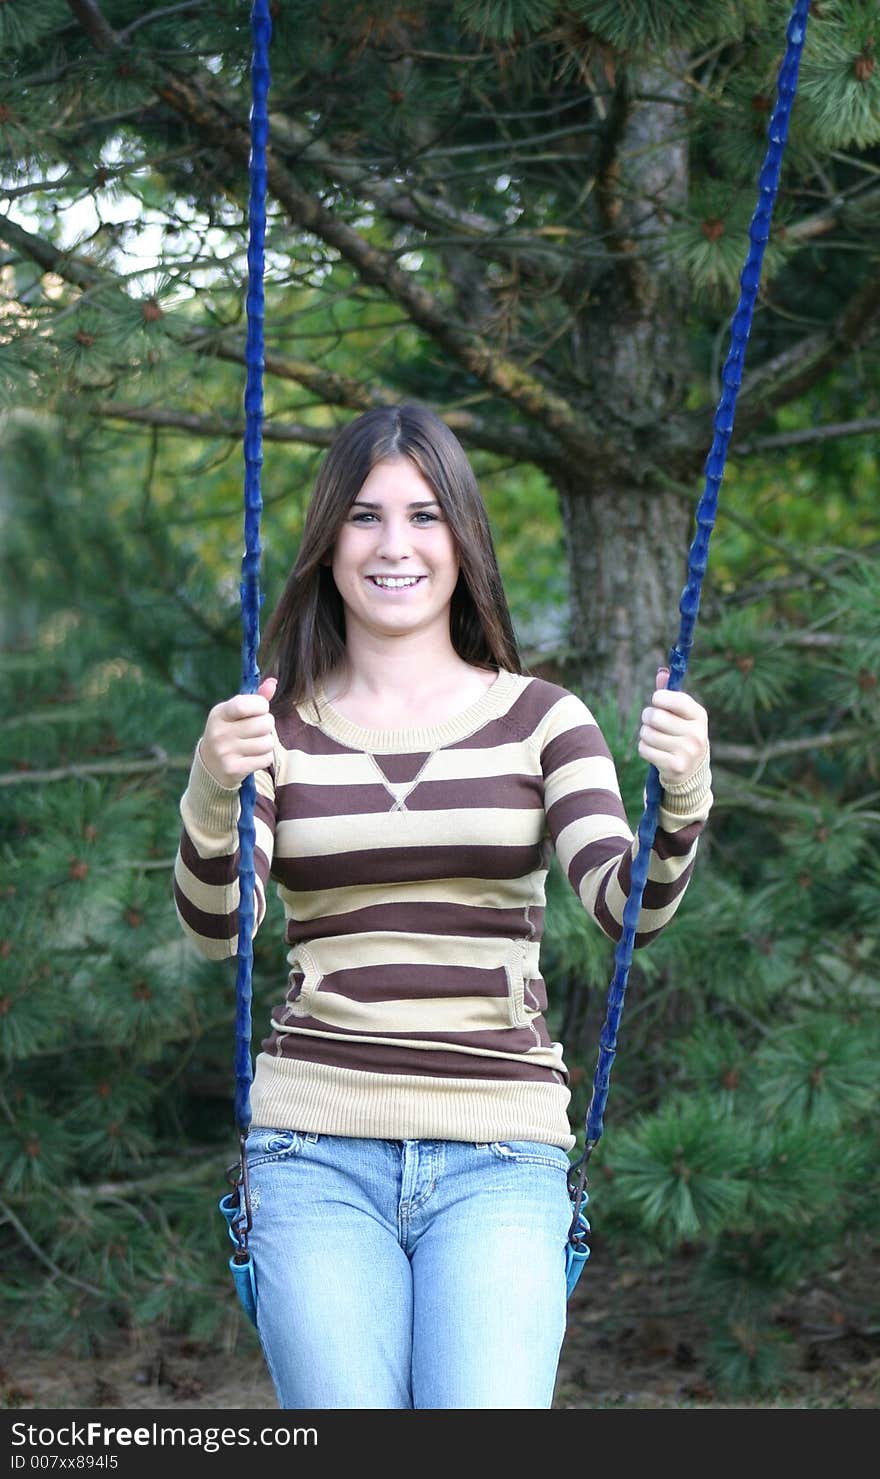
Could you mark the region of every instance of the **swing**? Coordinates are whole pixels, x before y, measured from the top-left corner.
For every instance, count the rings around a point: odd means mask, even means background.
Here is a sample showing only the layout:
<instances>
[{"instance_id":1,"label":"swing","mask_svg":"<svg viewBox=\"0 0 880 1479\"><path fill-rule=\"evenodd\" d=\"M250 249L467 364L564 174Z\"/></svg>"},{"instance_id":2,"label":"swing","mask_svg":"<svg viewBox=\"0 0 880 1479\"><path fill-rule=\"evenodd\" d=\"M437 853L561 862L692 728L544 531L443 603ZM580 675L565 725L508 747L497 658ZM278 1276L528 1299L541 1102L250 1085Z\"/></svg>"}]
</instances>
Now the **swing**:
<instances>
[{"instance_id":1,"label":"swing","mask_svg":"<svg viewBox=\"0 0 880 1479\"><path fill-rule=\"evenodd\" d=\"M669 655L669 690L679 690L686 675L736 404L785 146L809 11L809 0L796 0L786 29L786 49L777 80L777 98L768 128L768 146L758 181L758 200L749 228L750 245L740 278L741 295L730 325L730 347L722 372L723 390L713 419L714 435L704 468L705 482L695 515L696 533L688 553L688 578L680 600L681 621L677 640ZM267 102L270 79L268 56L271 32L270 0L254 0L251 13L252 82L245 413L245 550L240 587L243 631L241 692L256 693L260 680L256 657L259 641L259 585L262 439L263 287L268 121ZM240 857L240 901L236 991L234 1116L239 1131L240 1161L228 1174L234 1189L218 1203L234 1248L229 1264L239 1301L250 1320L256 1325L257 1287L253 1260L248 1247L251 1213L245 1146L250 1125L251 1017L254 903L255 779L252 773L242 782L239 827ZM584 1151L567 1173L572 1210L565 1260L567 1298L572 1294L589 1256L586 1179L588 1161L601 1135L625 992L662 795L658 769L648 768L645 808L638 827L638 844L607 1003L591 1097L586 1115Z\"/></svg>"}]
</instances>

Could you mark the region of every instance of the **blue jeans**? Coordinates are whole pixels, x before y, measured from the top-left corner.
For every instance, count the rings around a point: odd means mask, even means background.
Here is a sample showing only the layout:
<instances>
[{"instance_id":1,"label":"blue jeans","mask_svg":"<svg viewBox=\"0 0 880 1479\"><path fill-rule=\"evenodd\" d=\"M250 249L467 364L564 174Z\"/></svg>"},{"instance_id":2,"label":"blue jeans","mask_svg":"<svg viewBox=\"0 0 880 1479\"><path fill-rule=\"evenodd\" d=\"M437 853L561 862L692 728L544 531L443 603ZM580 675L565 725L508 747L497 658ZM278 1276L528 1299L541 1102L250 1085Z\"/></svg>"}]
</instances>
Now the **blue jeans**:
<instances>
[{"instance_id":1,"label":"blue jeans","mask_svg":"<svg viewBox=\"0 0 880 1479\"><path fill-rule=\"evenodd\" d=\"M259 1336L281 1408L550 1408L566 1317L565 1245L571 1214L566 1178L570 1158L562 1148L535 1142L396 1141L311 1134L270 1128L251 1128L247 1143L253 1224L250 1241L256 1271Z\"/></svg>"}]
</instances>

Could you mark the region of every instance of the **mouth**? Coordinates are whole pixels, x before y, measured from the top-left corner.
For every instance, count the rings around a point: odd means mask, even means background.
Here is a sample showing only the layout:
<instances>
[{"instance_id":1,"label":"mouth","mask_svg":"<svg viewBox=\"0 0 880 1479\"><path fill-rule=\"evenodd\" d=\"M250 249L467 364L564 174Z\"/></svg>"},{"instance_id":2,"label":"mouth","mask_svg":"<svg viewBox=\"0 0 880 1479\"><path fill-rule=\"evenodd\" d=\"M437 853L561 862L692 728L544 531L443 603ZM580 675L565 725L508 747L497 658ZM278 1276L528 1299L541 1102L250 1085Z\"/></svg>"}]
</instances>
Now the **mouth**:
<instances>
[{"instance_id":1,"label":"mouth","mask_svg":"<svg viewBox=\"0 0 880 1479\"><path fill-rule=\"evenodd\" d=\"M403 593L413 590L419 586L426 577L424 576L418 576L413 581L408 580L406 584L396 585L386 585L380 584L376 578L368 575L367 580L375 588L388 594Z\"/></svg>"}]
</instances>

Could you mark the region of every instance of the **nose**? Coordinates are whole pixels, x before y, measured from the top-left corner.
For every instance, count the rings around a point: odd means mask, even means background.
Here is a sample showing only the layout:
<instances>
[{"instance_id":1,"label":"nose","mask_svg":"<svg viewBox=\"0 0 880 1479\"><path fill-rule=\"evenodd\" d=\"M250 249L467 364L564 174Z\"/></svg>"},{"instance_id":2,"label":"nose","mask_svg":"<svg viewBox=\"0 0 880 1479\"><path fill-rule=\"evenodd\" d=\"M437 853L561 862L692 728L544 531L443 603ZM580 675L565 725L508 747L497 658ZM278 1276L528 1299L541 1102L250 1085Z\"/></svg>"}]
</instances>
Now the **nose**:
<instances>
[{"instance_id":1,"label":"nose","mask_svg":"<svg viewBox=\"0 0 880 1479\"><path fill-rule=\"evenodd\" d=\"M389 517L384 519L379 530L376 547L377 554L391 563L408 557L411 545L411 538L406 517L399 520Z\"/></svg>"}]
</instances>

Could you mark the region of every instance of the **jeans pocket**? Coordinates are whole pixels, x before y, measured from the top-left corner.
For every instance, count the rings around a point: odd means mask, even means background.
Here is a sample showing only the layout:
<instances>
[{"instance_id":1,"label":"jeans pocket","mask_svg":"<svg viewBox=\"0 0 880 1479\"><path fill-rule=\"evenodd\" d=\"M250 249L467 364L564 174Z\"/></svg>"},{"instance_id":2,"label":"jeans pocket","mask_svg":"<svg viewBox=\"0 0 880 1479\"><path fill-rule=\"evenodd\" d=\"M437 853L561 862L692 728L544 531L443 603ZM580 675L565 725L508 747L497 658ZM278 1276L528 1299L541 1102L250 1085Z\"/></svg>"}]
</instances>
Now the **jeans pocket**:
<instances>
[{"instance_id":1,"label":"jeans pocket","mask_svg":"<svg viewBox=\"0 0 880 1479\"><path fill-rule=\"evenodd\" d=\"M307 1139L311 1141L316 1140L317 1136L286 1128L252 1127L248 1134L246 1144L246 1155L249 1169L270 1162L289 1159L300 1154Z\"/></svg>"},{"instance_id":2,"label":"jeans pocket","mask_svg":"<svg viewBox=\"0 0 880 1479\"><path fill-rule=\"evenodd\" d=\"M489 1143L489 1150L498 1160L509 1163L519 1163L545 1165L561 1171L567 1176L571 1163L568 1153L560 1147L541 1142L519 1141L497 1141Z\"/></svg>"}]
</instances>

